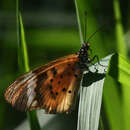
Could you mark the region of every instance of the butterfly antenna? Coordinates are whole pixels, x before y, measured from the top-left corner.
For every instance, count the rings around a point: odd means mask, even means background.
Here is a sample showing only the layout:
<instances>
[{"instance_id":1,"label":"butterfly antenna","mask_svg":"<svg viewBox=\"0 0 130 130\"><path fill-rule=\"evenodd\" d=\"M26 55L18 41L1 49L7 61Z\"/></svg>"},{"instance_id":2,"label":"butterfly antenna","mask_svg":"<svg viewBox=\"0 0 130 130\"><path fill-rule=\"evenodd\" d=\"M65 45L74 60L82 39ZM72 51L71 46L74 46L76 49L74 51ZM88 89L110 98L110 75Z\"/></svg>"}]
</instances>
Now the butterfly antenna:
<instances>
[{"instance_id":1,"label":"butterfly antenna","mask_svg":"<svg viewBox=\"0 0 130 130\"><path fill-rule=\"evenodd\" d=\"M90 35L87 41L88 43L90 39L98 32L106 25L109 23L113 23L113 19L111 22L106 22L101 26L98 28L97 29L95 32Z\"/></svg>"},{"instance_id":2,"label":"butterfly antenna","mask_svg":"<svg viewBox=\"0 0 130 130\"><path fill-rule=\"evenodd\" d=\"M95 31L95 32L90 35L87 41L88 43L89 41L97 32L101 30L104 25L100 27Z\"/></svg>"}]
</instances>

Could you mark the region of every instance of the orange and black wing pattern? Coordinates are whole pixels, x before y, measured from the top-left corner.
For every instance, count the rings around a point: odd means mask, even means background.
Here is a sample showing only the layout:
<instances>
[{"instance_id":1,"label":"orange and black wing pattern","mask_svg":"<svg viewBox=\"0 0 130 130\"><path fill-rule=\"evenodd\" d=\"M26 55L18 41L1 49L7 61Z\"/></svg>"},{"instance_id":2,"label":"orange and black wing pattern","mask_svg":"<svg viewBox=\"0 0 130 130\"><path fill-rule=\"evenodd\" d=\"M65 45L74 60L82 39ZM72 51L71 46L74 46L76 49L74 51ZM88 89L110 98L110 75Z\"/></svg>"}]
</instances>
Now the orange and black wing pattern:
<instances>
[{"instance_id":1,"label":"orange and black wing pattern","mask_svg":"<svg viewBox=\"0 0 130 130\"><path fill-rule=\"evenodd\" d=\"M39 67L27 73L20 77L12 84L8 87L5 93L5 98L11 105L15 107L19 110L24 111L36 109L44 109L49 113L56 113L69 112L72 107L74 99L75 99L79 86L80 80L81 80L82 70L79 68L78 63L79 61L78 54L73 54L68 56L60 58L51 62L48 64Z\"/></svg>"}]
</instances>

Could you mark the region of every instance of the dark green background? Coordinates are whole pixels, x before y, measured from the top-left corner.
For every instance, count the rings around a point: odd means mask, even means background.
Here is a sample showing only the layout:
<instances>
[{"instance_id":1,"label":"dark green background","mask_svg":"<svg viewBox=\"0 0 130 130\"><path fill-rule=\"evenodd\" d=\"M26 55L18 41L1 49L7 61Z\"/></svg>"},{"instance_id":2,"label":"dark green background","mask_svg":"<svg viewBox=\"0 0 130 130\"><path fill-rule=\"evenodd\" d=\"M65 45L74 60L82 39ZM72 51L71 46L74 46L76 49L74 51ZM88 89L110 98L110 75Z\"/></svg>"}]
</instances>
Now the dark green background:
<instances>
[{"instance_id":1,"label":"dark green background","mask_svg":"<svg viewBox=\"0 0 130 130\"><path fill-rule=\"evenodd\" d=\"M20 10L23 18L23 22L24 26L26 39L28 50L30 65L31 68L38 66L58 57L73 53L78 51L80 47L80 40L74 2L73 0L54 0L56 1L50 0L23 0L19 2L20 6ZM17 57L17 46L16 23L16 0L1 0L0 3L0 130L4 130L5 129L10 130L17 126L26 116L26 114L17 111L5 102L3 95L4 92L10 83L16 79L16 77L20 75L18 68ZM116 51L117 50L115 36L114 27L115 21L114 21L112 0L107 1L101 0L86 0L88 4L88 17L94 16L95 20L96 26L92 23L88 23L87 25L89 29L87 33L88 38L92 33L96 31L97 28L103 26L101 30L90 40L91 47L93 51L93 55L96 54L101 58ZM125 34L124 38L127 40L126 45L128 48L130 50L129 40L129 33L128 33L130 26L130 0L120 0L120 6L122 17L122 21L124 29ZM96 35L100 34L102 43L96 40ZM126 53L130 56L130 51Z\"/></svg>"}]
</instances>

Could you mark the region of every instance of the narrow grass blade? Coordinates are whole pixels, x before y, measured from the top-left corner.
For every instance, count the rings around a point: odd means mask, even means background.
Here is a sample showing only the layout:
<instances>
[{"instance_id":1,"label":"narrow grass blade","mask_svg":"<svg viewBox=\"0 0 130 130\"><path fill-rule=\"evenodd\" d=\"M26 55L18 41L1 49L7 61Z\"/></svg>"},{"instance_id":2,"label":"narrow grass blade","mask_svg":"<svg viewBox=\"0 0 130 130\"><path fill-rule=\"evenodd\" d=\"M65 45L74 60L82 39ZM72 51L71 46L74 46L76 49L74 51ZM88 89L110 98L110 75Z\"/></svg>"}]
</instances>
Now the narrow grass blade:
<instances>
[{"instance_id":1,"label":"narrow grass blade","mask_svg":"<svg viewBox=\"0 0 130 130\"><path fill-rule=\"evenodd\" d=\"M17 18L17 22L18 26L17 24L18 29L17 27L18 37L18 54L19 66L22 72L28 72L29 70L29 64L28 59L27 48L25 39L24 30L22 19L21 15L18 10L18 0L17 2L17 7L16 7L17 9L16 14ZM30 129L33 130L40 130L40 126L38 121L37 116L35 111L31 111L33 112L29 112L27 113L30 124Z\"/></svg>"},{"instance_id":2,"label":"narrow grass blade","mask_svg":"<svg viewBox=\"0 0 130 130\"><path fill-rule=\"evenodd\" d=\"M81 7L79 7L80 3L79 4L80 1L79 0L75 0L75 4L77 17L78 24L80 37L80 40L82 44L84 43L85 39L84 32L85 34L84 30L85 20L81 18L84 17L85 19L84 15L85 11L84 13L81 9Z\"/></svg>"},{"instance_id":3,"label":"narrow grass blade","mask_svg":"<svg viewBox=\"0 0 130 130\"><path fill-rule=\"evenodd\" d=\"M29 65L28 56L27 51L26 40L25 42L24 28L23 26L21 14L19 14L20 30L19 28L20 33L20 37L18 38L20 38L19 49L21 50L20 53L21 51L20 58L22 59L18 59L23 61L23 63L21 63L23 67L24 64L24 66L23 71L24 69L26 73L27 72L30 70Z\"/></svg>"},{"instance_id":4,"label":"narrow grass blade","mask_svg":"<svg viewBox=\"0 0 130 130\"><path fill-rule=\"evenodd\" d=\"M124 40L124 36L123 27L121 21L121 16L120 9L119 0L113 0L113 5L115 18L116 22L115 27L115 31L116 35L117 45L118 53L119 53L125 56L127 55L126 52L127 52L126 49L126 45Z\"/></svg>"}]
</instances>

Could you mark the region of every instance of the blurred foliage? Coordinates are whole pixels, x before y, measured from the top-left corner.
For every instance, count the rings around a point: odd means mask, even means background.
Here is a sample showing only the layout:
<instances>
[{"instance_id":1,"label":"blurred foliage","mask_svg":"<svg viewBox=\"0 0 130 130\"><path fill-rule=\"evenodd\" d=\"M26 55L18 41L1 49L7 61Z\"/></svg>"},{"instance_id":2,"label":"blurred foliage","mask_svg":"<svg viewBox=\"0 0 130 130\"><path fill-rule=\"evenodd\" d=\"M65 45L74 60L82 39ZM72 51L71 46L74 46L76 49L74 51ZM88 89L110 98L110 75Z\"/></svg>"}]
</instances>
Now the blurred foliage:
<instances>
[{"instance_id":1,"label":"blurred foliage","mask_svg":"<svg viewBox=\"0 0 130 130\"><path fill-rule=\"evenodd\" d=\"M80 37L79 37L77 21L76 17L74 1L64 0L59 0L55 1L49 0L38 0L40 1L31 0L25 1L20 1L20 9L22 13L25 32L30 62L30 67L33 68L39 65L46 63L51 60L61 56L62 56L79 51L80 45ZM16 5L15 0L12 1L8 0L1 0L0 3L0 53L0 78L0 115L0 130L9 130L15 128L25 118L25 114L17 111L7 104L4 99L3 94L8 85L20 75L18 70L17 53L17 46L16 23L16 11L15 7ZM89 0L84 1L86 2L88 18L87 29L88 27L87 35L87 39L99 27L106 23L99 32L94 35L90 41L91 47L93 51L92 55L97 54L101 58L107 55L117 51L122 48L117 43L117 35L115 30L115 26L116 20L114 21L115 15L114 17L113 0L108 1L98 0L99 1ZM108 76L105 83L104 94L103 98L102 117L105 130L129 130L130 126L129 121L130 121L129 102L130 95L129 94L129 86L121 86L120 83L116 83L110 76ZM129 33L130 25L130 20L129 13L130 9L129 5L129 0L122 0L118 1L119 2L120 12L122 16L120 23L123 28L123 37L126 42L125 43L127 47L125 50L125 57L129 59L130 53Z\"/></svg>"}]
</instances>

